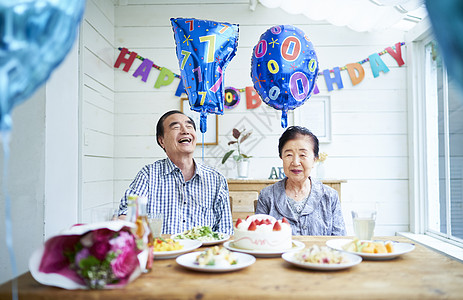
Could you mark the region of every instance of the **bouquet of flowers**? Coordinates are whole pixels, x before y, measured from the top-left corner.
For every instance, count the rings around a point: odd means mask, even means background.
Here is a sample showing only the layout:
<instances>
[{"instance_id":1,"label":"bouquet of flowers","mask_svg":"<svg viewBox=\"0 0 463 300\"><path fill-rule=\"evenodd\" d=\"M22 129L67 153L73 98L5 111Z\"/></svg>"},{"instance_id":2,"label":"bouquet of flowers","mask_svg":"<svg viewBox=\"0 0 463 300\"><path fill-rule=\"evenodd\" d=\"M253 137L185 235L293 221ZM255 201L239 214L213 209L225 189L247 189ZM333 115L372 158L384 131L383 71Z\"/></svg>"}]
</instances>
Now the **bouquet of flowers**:
<instances>
[{"instance_id":1,"label":"bouquet of flowers","mask_svg":"<svg viewBox=\"0 0 463 300\"><path fill-rule=\"evenodd\" d=\"M71 227L68 231L47 240L43 247L34 252L29 262L31 273L34 278L42 284L58 286L68 289L85 288L94 289L115 288L122 287L136 278L141 274L140 264L137 256L140 252L135 239L130 230L132 223L121 221L112 221Z\"/></svg>"}]
</instances>

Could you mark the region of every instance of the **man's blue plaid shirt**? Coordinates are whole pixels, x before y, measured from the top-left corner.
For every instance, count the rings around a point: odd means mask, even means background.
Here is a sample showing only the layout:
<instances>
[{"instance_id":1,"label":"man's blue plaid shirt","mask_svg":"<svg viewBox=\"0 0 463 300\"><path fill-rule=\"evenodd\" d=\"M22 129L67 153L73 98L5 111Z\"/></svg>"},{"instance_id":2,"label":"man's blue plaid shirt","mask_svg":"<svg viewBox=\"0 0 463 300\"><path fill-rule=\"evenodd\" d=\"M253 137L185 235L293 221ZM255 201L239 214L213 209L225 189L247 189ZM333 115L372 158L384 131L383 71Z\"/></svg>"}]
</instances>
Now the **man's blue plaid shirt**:
<instances>
[{"instance_id":1,"label":"man's blue plaid shirt","mask_svg":"<svg viewBox=\"0 0 463 300\"><path fill-rule=\"evenodd\" d=\"M229 194L227 182L224 176L216 170L208 166L195 162L195 175L186 183L180 170L170 159L166 158L146 166L140 171L123 196L119 208L119 215L127 213L127 197L132 194L148 197L147 213L163 213L164 217L162 234L173 234L183 232L196 226L209 225L215 231L233 235L233 227L229 201Z\"/></svg>"}]
</instances>

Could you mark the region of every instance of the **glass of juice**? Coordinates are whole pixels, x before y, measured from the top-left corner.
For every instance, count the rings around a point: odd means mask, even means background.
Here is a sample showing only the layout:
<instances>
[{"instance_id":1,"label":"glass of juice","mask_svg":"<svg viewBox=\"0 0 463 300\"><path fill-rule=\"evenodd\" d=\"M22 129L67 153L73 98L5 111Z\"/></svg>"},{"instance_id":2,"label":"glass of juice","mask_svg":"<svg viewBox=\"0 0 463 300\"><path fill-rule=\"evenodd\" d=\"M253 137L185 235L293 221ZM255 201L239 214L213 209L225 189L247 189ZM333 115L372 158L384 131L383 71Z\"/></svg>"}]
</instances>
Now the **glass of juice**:
<instances>
[{"instance_id":1,"label":"glass of juice","mask_svg":"<svg viewBox=\"0 0 463 300\"><path fill-rule=\"evenodd\" d=\"M360 240L371 240L374 234L375 223L376 219L376 214L377 214L376 210L359 210L355 211L352 211L353 224L355 236Z\"/></svg>"}]
</instances>

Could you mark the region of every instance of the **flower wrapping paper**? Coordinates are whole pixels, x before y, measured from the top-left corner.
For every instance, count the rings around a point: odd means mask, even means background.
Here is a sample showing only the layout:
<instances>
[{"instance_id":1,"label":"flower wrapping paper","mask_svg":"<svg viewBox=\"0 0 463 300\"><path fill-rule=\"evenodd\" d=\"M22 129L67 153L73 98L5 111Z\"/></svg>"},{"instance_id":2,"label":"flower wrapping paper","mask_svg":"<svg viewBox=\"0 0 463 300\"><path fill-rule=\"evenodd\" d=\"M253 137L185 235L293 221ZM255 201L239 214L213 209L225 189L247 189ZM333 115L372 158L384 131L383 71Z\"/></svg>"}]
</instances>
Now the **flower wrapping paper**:
<instances>
[{"instance_id":1,"label":"flower wrapping paper","mask_svg":"<svg viewBox=\"0 0 463 300\"><path fill-rule=\"evenodd\" d=\"M33 253L29 261L29 268L33 277L41 284L60 287L66 289L108 289L121 288L135 279L142 273L137 255L141 252L136 246L135 239L130 230L135 225L125 221L110 221L81 225L76 225L50 238L39 248ZM104 270L98 272L99 276L103 275L104 279L96 280L96 286L89 283L86 277L89 262L101 264Z\"/></svg>"}]
</instances>

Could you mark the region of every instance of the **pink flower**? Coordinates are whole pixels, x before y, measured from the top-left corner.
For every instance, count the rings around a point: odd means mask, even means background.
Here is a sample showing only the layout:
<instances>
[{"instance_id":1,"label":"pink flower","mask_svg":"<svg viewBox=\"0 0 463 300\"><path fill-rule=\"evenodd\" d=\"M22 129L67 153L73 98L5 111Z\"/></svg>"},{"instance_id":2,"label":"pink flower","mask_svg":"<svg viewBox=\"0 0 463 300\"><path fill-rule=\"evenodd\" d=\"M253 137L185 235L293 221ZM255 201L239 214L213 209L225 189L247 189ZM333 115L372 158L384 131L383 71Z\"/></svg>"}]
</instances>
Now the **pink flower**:
<instances>
[{"instance_id":1,"label":"pink flower","mask_svg":"<svg viewBox=\"0 0 463 300\"><path fill-rule=\"evenodd\" d=\"M98 260L103 261L106 257L107 253L110 251L111 247L110 243L110 239L116 235L116 233L115 232L105 228L101 229L99 229L92 232L92 241L93 239L91 246L89 246L90 250L90 253L98 259Z\"/></svg>"},{"instance_id":2,"label":"pink flower","mask_svg":"<svg viewBox=\"0 0 463 300\"><path fill-rule=\"evenodd\" d=\"M98 259L98 260L103 261L105 258L108 252L110 251L111 247L108 241L102 241L100 242L96 242L92 245L90 249L90 253Z\"/></svg>"},{"instance_id":3,"label":"pink flower","mask_svg":"<svg viewBox=\"0 0 463 300\"><path fill-rule=\"evenodd\" d=\"M119 279L124 279L130 276L134 270L135 270L139 263L135 250L132 246L132 248L127 248L120 253L111 263L112 270L114 275Z\"/></svg>"},{"instance_id":4,"label":"pink flower","mask_svg":"<svg viewBox=\"0 0 463 300\"><path fill-rule=\"evenodd\" d=\"M105 228L101 228L103 229L99 229L93 232L93 240L96 242L106 242L108 241L116 235L116 232L110 230Z\"/></svg>"},{"instance_id":5,"label":"pink flower","mask_svg":"<svg viewBox=\"0 0 463 300\"><path fill-rule=\"evenodd\" d=\"M111 250L117 253L119 251L117 250L125 251L125 249L130 248L128 249L133 249L137 246L136 245L133 235L126 231L120 231L119 236L109 241L109 242L111 246Z\"/></svg>"},{"instance_id":6,"label":"pink flower","mask_svg":"<svg viewBox=\"0 0 463 300\"><path fill-rule=\"evenodd\" d=\"M122 286L128 283L129 279L134 272L138 272L139 264L137 256L139 251L136 245L135 237L131 233L129 228L123 227L117 231L113 231L107 228L101 228L91 231L85 232L81 235L60 236L52 238L45 243L45 250L39 268L40 271L46 273L57 273L70 279L80 284L84 284L93 289L105 288L105 286Z\"/></svg>"}]
</instances>

